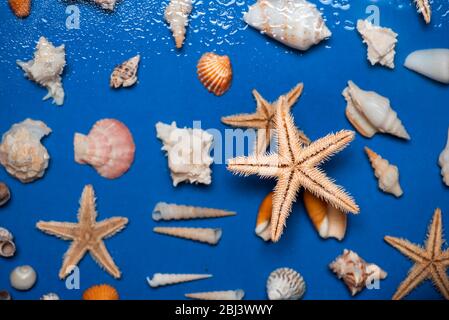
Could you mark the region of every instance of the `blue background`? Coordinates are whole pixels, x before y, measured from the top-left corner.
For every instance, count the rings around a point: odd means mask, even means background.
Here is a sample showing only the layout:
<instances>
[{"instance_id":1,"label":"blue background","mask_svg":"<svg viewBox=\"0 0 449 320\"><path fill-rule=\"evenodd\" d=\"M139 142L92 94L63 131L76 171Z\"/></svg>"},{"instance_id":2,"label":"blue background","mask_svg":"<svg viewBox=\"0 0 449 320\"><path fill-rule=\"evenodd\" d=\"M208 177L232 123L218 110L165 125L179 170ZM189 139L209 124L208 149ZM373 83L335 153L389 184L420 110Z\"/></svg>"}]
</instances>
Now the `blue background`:
<instances>
[{"instance_id":1,"label":"blue background","mask_svg":"<svg viewBox=\"0 0 449 320\"><path fill-rule=\"evenodd\" d=\"M108 283L116 287L123 299L182 299L187 292L243 288L248 299L266 299L265 285L268 274L275 268L287 266L298 270L305 278L307 289L304 299L351 299L348 289L328 268L328 264L346 248L354 250L367 261L376 263L389 273L379 290L365 290L353 299L389 299L411 266L411 262L382 240L385 235L404 237L418 244L423 242L428 224L436 207L442 207L444 225L449 226L449 189L443 185L437 159L446 142L449 123L449 88L404 69L403 62L409 53L418 49L449 46L449 4L447 0L434 0L433 22L426 26L410 1L339 1L350 8L314 1L322 11L333 34L332 38L304 53L290 50L245 26L241 15L253 1L196 1L184 48L176 53L170 32L163 22L162 13L167 1L149 0L122 0L111 15L86 2L76 3L81 13L80 30L68 30L65 26L67 1L34 0L31 14L25 21L15 18L4 0L0 4L0 80L0 133L28 117L44 121L54 132L43 141L51 156L50 165L43 179L24 185L0 169L0 180L11 186L12 200L0 210L0 225L10 230L16 238L17 254L11 259L0 258L0 289L10 290L14 299L36 299L48 292L56 292L63 299L80 299L83 290L94 284ZM275 244L265 243L254 234L257 209L264 196L273 188L275 181L262 181L255 177L243 178L230 174L223 164L213 164L213 183L209 186L182 185L173 187L160 141L156 138L155 123L177 121L178 125L191 127L194 120L202 120L202 128L215 128L223 132L226 127L220 121L220 116L253 111L256 106L250 91L255 87L267 100L274 100L301 80L305 85L303 94L293 110L296 122L313 140L340 129L353 129L344 115L345 102L341 92L350 78L364 89L374 90L389 98L412 138L410 142L380 134L368 140L357 134L354 142L325 165L326 172L352 194L362 209L360 215L349 217L346 238L341 242L319 238L300 201L296 203L281 241ZM80 262L81 290L66 290L65 282L58 279L58 272L69 243L44 234L34 228L38 220L75 221L82 187L92 183L97 194L98 220L121 215L129 218L129 224L125 230L106 241L106 245L123 274L119 281L104 273L89 255ZM96 121L106 117L116 118L124 122L132 132L137 146L135 161L128 173L116 180L103 179L90 166L75 164L72 138L75 132L87 133ZM47 91L25 78L15 63L16 59L29 60L32 56L36 42L42 34L56 45L66 44L67 62L63 79L66 99L62 108L40 100ZM366 48L354 28L355 20L369 16L364 10L370 3L380 7L380 23L399 34L394 70L370 66L366 59ZM196 78L196 64L201 54L208 51L230 55L235 76L231 88L222 98L209 94ZM159 201L223 208L237 211L238 216L219 219L157 223L151 219L152 208ZM380 191L363 149L366 145L384 156L399 167L404 195L399 200ZM223 227L223 238L216 247L155 234L151 230L155 225ZM110 74L114 66L137 53L142 55L138 84L131 88L113 91L108 86ZM155 289L148 287L145 278L156 272L193 273L213 273L212 279ZM9 273L15 266L31 264L39 274L36 286L28 292L17 292L9 286ZM410 295L409 299L440 299L439 293L427 281Z\"/></svg>"}]
</instances>

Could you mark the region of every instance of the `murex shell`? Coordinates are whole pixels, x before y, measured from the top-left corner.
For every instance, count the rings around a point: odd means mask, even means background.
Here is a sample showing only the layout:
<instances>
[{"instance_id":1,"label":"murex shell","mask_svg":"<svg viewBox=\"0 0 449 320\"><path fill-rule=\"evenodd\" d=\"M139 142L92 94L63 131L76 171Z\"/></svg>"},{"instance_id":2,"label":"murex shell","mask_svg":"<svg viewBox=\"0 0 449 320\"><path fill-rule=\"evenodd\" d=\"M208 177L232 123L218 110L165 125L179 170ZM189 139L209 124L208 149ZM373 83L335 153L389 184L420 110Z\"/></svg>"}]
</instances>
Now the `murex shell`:
<instances>
[{"instance_id":1,"label":"murex shell","mask_svg":"<svg viewBox=\"0 0 449 320\"><path fill-rule=\"evenodd\" d=\"M0 145L0 163L4 166L8 173L24 183L29 183L43 176L48 165L50 157L45 147L41 144L40 140L45 136L51 133L51 129L43 122L30 119L27 119L22 122L13 125L10 130L3 134L2 141Z\"/></svg>"},{"instance_id":2,"label":"murex shell","mask_svg":"<svg viewBox=\"0 0 449 320\"><path fill-rule=\"evenodd\" d=\"M378 132L387 133L394 135L401 138L409 140L410 137L399 118L397 117L397 113L391 108L389 99L382 96L373 91L366 91L361 89L351 81L349 81L347 86L342 93L347 102L346 113L347 118L360 134L366 137L370 138Z\"/></svg>"},{"instance_id":3,"label":"murex shell","mask_svg":"<svg viewBox=\"0 0 449 320\"><path fill-rule=\"evenodd\" d=\"M11 257L15 254L16 248L15 244L13 241L13 236L7 229L0 227L0 257L7 257L5 258Z\"/></svg>"},{"instance_id":4,"label":"murex shell","mask_svg":"<svg viewBox=\"0 0 449 320\"><path fill-rule=\"evenodd\" d=\"M211 218L216 218L221 217L232 216L236 214L235 212L228 211L217 209L198 207L182 205L170 204L163 202L158 202L153 211L152 218L157 221L162 220L183 220L188 219Z\"/></svg>"},{"instance_id":5,"label":"murex shell","mask_svg":"<svg viewBox=\"0 0 449 320\"><path fill-rule=\"evenodd\" d=\"M132 135L128 128L120 121L113 119L104 119L97 121L87 136L82 134L76 133L74 137L74 141L75 161L80 164L88 164L94 167L101 176L111 179L117 178L124 174L130 167L134 159L135 147Z\"/></svg>"},{"instance_id":6,"label":"murex shell","mask_svg":"<svg viewBox=\"0 0 449 320\"><path fill-rule=\"evenodd\" d=\"M290 47L301 50L306 50L332 35L330 31L325 24L320 12L315 5L305 0L258 0L254 5L250 6L248 11L244 16L244 21L255 28L274 39Z\"/></svg>"},{"instance_id":7,"label":"murex shell","mask_svg":"<svg viewBox=\"0 0 449 320\"><path fill-rule=\"evenodd\" d=\"M135 84L137 80L137 75L138 67L140 60L140 55L137 55L119 65L115 67L111 75L110 80L110 86L113 88L118 88L122 86L125 87L129 87Z\"/></svg>"},{"instance_id":8,"label":"murex shell","mask_svg":"<svg viewBox=\"0 0 449 320\"><path fill-rule=\"evenodd\" d=\"M176 47L179 49L182 48L184 41L186 32L186 28L188 24L188 18L192 10L192 0L171 0L167 6L165 10L164 16L166 21L169 25L175 40Z\"/></svg>"},{"instance_id":9,"label":"murex shell","mask_svg":"<svg viewBox=\"0 0 449 320\"><path fill-rule=\"evenodd\" d=\"M446 84L449 84L449 49L428 49L426 50L419 50L415 51L408 55L404 64L405 67L416 72L436 81Z\"/></svg>"},{"instance_id":10,"label":"murex shell","mask_svg":"<svg viewBox=\"0 0 449 320\"><path fill-rule=\"evenodd\" d=\"M203 54L198 63L197 68L197 72L200 82L206 87L208 91L213 93L217 96L223 95L229 88L231 84L232 78L232 70L231 63L229 57L225 55L221 56L214 53L210 52Z\"/></svg>"},{"instance_id":11,"label":"murex shell","mask_svg":"<svg viewBox=\"0 0 449 320\"><path fill-rule=\"evenodd\" d=\"M439 157L439 161L438 161L441 168L441 174L443 178L443 182L448 186L449 186L449 128L448 130L448 136L446 146L441 153Z\"/></svg>"},{"instance_id":12,"label":"murex shell","mask_svg":"<svg viewBox=\"0 0 449 320\"><path fill-rule=\"evenodd\" d=\"M304 294L306 287L303 277L299 273L294 270L290 268L278 268L272 272L268 278L267 283L267 293L270 300L299 300Z\"/></svg>"}]
</instances>

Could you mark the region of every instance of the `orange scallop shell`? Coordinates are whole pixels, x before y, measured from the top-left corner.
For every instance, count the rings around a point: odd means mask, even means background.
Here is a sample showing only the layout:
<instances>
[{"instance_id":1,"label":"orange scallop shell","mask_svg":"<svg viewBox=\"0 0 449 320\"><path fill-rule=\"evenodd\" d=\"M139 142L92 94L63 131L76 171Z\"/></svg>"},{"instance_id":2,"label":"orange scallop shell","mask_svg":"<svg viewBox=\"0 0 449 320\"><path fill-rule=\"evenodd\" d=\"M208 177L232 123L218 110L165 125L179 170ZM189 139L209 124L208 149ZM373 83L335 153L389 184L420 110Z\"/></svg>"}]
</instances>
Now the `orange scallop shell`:
<instances>
[{"instance_id":1,"label":"orange scallop shell","mask_svg":"<svg viewBox=\"0 0 449 320\"><path fill-rule=\"evenodd\" d=\"M118 293L115 288L109 285L105 284L100 284L102 285L96 285L89 288L83 293L83 300L119 300L119 296Z\"/></svg>"},{"instance_id":2,"label":"orange scallop shell","mask_svg":"<svg viewBox=\"0 0 449 320\"><path fill-rule=\"evenodd\" d=\"M211 92L218 96L223 95L229 88L231 84L232 78L232 69L230 60L228 56L221 56L214 53L209 52L204 54L200 59L197 66L197 71L199 79L204 86Z\"/></svg>"}]
</instances>

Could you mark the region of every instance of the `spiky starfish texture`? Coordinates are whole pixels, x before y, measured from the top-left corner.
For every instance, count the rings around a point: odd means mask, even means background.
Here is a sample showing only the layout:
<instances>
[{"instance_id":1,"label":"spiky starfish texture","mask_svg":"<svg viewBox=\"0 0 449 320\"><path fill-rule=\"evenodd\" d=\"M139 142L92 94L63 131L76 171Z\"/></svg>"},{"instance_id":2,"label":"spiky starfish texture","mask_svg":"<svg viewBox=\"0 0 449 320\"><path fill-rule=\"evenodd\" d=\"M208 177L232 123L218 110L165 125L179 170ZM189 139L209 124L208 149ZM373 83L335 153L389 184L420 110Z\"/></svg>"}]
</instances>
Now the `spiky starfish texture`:
<instances>
[{"instance_id":1,"label":"spiky starfish texture","mask_svg":"<svg viewBox=\"0 0 449 320\"><path fill-rule=\"evenodd\" d=\"M47 222L40 221L35 225L38 229L48 234L53 235L65 240L71 240L72 244L64 255L64 260L58 276L62 279L66 277L84 256L87 251L89 251L94 260L109 273L115 278L120 278L121 273L117 266L116 266L105 245L103 239L107 238L122 230L129 220L123 217L115 217L104 220L100 222L96 222L97 213L95 207L95 195L92 185L85 185L80 201L80 207L78 213L78 223L58 222L53 221Z\"/></svg>"},{"instance_id":2,"label":"spiky starfish texture","mask_svg":"<svg viewBox=\"0 0 449 320\"><path fill-rule=\"evenodd\" d=\"M384 238L386 242L398 250L416 263L409 271L408 275L398 288L392 299L399 300L407 295L422 282L430 278L441 293L445 299L449 300L449 279L446 270L449 266L449 248L442 252L442 244L444 243L442 231L442 225L441 210L436 208L431 224L429 225L427 238L424 247L412 243L405 239L388 236Z\"/></svg>"},{"instance_id":3,"label":"spiky starfish texture","mask_svg":"<svg viewBox=\"0 0 449 320\"><path fill-rule=\"evenodd\" d=\"M426 23L429 24L431 20L431 7L429 1L430 0L414 0L415 3L418 10L418 12L422 14Z\"/></svg>"},{"instance_id":4,"label":"spiky starfish texture","mask_svg":"<svg viewBox=\"0 0 449 320\"><path fill-rule=\"evenodd\" d=\"M271 237L274 242L279 241L298 190L302 187L344 212L358 213L359 209L354 201L343 189L332 182L318 166L336 153L340 151L353 140L355 132L344 130L334 134L330 134L306 146L302 143L298 129L294 125L293 117L288 111L288 103L286 97L281 97L276 104L275 125L278 150L278 154L256 154L246 157L238 157L228 161L228 170L235 173L239 173L246 176L256 174L262 177L275 177L278 181L274 191L271 221Z\"/></svg>"},{"instance_id":5,"label":"spiky starfish texture","mask_svg":"<svg viewBox=\"0 0 449 320\"><path fill-rule=\"evenodd\" d=\"M257 104L256 112L251 114L240 114L224 117L221 118L222 122L228 125L236 127L252 128L257 129L257 136L255 148L255 153L259 154L263 154L269 146L274 128L274 122L276 109L275 104L277 103L269 103L261 96L257 90L253 90L253 94ZM284 95L286 99L287 103L286 107L288 112L296 102L302 93L303 88L303 84L299 83L289 92ZM302 143L309 144L310 140L302 131L298 131L298 136Z\"/></svg>"}]
</instances>

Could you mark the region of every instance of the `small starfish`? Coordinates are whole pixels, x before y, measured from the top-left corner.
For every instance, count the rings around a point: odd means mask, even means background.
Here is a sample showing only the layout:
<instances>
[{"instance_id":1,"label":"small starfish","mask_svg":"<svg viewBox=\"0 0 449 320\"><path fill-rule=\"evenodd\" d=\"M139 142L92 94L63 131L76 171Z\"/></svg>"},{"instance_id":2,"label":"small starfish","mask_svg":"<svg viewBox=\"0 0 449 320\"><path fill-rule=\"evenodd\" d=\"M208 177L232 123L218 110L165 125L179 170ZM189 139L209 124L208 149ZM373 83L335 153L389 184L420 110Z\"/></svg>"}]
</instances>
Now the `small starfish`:
<instances>
[{"instance_id":1,"label":"small starfish","mask_svg":"<svg viewBox=\"0 0 449 320\"><path fill-rule=\"evenodd\" d=\"M252 128L257 129L257 136L255 148L255 152L258 154L264 154L269 145L271 140L274 127L274 121L276 109L275 104L277 103L269 103L259 94L257 90L253 90L252 92L256 100L257 105L256 112L251 114L240 114L224 117L221 118L222 122L228 125L236 127ZM287 101L287 111L289 111L296 102L302 93L303 88L303 84L299 83L289 92L284 95ZM299 137L302 143L309 144L310 142L309 138L301 131L299 131Z\"/></svg>"},{"instance_id":2,"label":"small starfish","mask_svg":"<svg viewBox=\"0 0 449 320\"><path fill-rule=\"evenodd\" d=\"M100 222L96 222L97 213L95 207L95 195L92 185L85 185L80 201L80 207L78 213L78 223L58 222L53 221L47 222L40 221L35 225L38 229L48 234L53 235L65 240L72 240L72 244L64 255L64 259L62 267L58 275L62 279L66 277L84 256L87 251L89 251L94 260L109 273L115 278L120 278L121 273L106 248L103 239L107 238L122 230L129 220L123 217L115 217L104 220Z\"/></svg>"},{"instance_id":3,"label":"small starfish","mask_svg":"<svg viewBox=\"0 0 449 320\"><path fill-rule=\"evenodd\" d=\"M257 174L262 177L275 177L278 181L274 191L271 221L271 237L274 242L279 241L298 190L302 187L344 212L358 213L359 209L351 197L340 187L334 184L317 166L342 149L354 139L354 132L345 130L329 135L314 142L307 146L303 145L299 132L294 124L293 118L288 111L288 103L286 97L282 97L277 101L275 125L277 133L278 154L256 154L246 157L237 157L228 161L228 170L245 175Z\"/></svg>"},{"instance_id":4,"label":"small starfish","mask_svg":"<svg viewBox=\"0 0 449 320\"><path fill-rule=\"evenodd\" d=\"M409 271L408 275L398 288L392 299L399 300L406 296L422 282L427 279L431 279L437 288L446 299L449 300L449 279L445 270L449 267L449 249L442 251L443 240L441 210L436 208L431 224L429 226L427 238L424 247L412 243L405 239L388 236L384 238L386 242L398 250L416 263Z\"/></svg>"}]
</instances>

